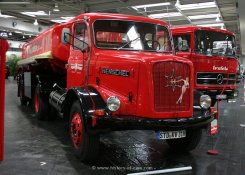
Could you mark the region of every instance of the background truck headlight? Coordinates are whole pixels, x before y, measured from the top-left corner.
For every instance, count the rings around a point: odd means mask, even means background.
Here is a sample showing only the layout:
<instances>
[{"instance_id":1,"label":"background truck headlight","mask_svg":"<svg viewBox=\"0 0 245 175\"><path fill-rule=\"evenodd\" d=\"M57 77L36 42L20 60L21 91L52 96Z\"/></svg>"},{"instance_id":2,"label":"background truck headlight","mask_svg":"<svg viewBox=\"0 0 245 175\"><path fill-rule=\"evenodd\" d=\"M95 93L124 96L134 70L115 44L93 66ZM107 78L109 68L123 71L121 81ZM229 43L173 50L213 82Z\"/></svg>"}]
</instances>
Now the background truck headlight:
<instances>
[{"instance_id":1,"label":"background truck headlight","mask_svg":"<svg viewBox=\"0 0 245 175\"><path fill-rule=\"evenodd\" d=\"M208 109L211 105L211 97L208 95L202 95L200 98L200 106L205 109Z\"/></svg>"},{"instance_id":2,"label":"background truck headlight","mask_svg":"<svg viewBox=\"0 0 245 175\"><path fill-rule=\"evenodd\" d=\"M109 110L113 112L117 111L120 107L120 100L115 96L110 96L107 100L107 106Z\"/></svg>"},{"instance_id":3,"label":"background truck headlight","mask_svg":"<svg viewBox=\"0 0 245 175\"><path fill-rule=\"evenodd\" d=\"M235 90L233 96L234 97L238 97L238 92L239 91Z\"/></svg>"}]
</instances>

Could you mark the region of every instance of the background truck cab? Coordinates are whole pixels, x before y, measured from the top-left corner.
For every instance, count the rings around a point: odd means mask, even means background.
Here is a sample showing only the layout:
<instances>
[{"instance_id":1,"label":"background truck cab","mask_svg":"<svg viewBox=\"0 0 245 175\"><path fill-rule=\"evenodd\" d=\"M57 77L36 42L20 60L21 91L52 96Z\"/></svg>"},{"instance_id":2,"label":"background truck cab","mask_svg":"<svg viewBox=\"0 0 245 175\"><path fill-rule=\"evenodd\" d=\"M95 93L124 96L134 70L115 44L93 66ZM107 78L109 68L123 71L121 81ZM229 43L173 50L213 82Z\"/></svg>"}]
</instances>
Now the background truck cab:
<instances>
[{"instance_id":1,"label":"background truck cab","mask_svg":"<svg viewBox=\"0 0 245 175\"><path fill-rule=\"evenodd\" d=\"M214 114L210 107L211 100L209 96L193 90L193 63L187 59L174 56L173 45L168 26L165 22L148 18L115 14L105 14L85 13L66 23L54 26L33 40L24 45L22 60L18 62L19 67L18 86L18 94L22 105L33 102L37 118L42 120L47 118L54 109L69 123L69 130L74 151L84 160L95 159L99 149L99 138L101 133L116 130L140 129L157 131L158 138L165 139L172 148L183 151L190 151L196 147L201 137L201 130L213 120ZM160 34L165 38L167 47L161 48L158 40Z\"/></svg>"},{"instance_id":2,"label":"background truck cab","mask_svg":"<svg viewBox=\"0 0 245 175\"><path fill-rule=\"evenodd\" d=\"M195 79L194 88L208 94L212 97L212 104L213 106L218 99L228 99L232 98L237 95L236 88L236 77L237 67L238 61L236 55L236 48L235 37L233 33L225 30L223 30L205 27L187 26L189 27L176 27L171 29L173 36L176 54L181 57L186 58L192 61L194 65L194 73Z\"/></svg>"}]
</instances>

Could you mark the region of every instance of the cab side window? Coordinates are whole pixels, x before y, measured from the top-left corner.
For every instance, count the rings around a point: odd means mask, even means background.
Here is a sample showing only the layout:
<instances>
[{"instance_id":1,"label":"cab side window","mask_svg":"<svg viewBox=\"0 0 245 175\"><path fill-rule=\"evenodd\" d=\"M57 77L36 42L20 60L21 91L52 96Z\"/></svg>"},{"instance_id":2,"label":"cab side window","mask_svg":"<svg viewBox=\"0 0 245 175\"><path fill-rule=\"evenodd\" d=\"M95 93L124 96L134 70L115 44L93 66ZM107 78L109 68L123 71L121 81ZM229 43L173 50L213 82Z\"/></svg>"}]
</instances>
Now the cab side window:
<instances>
[{"instance_id":1,"label":"cab side window","mask_svg":"<svg viewBox=\"0 0 245 175\"><path fill-rule=\"evenodd\" d=\"M174 37L174 41L175 51L178 52L190 52L190 35L177 35L175 36Z\"/></svg>"},{"instance_id":2,"label":"cab side window","mask_svg":"<svg viewBox=\"0 0 245 175\"><path fill-rule=\"evenodd\" d=\"M76 24L74 28L74 49L79 49L84 48L85 50L88 45L88 34L87 27L85 23L78 23L80 24Z\"/></svg>"}]
</instances>

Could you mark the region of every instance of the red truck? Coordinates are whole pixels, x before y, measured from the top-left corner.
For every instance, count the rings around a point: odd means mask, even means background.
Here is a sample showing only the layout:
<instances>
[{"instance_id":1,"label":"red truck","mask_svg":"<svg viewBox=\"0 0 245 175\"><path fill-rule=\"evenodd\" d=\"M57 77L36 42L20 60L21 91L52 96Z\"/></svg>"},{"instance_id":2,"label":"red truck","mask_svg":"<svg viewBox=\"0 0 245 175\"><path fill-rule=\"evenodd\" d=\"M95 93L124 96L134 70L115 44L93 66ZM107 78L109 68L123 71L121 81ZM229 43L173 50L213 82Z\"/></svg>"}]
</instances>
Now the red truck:
<instances>
[{"instance_id":1,"label":"red truck","mask_svg":"<svg viewBox=\"0 0 245 175\"><path fill-rule=\"evenodd\" d=\"M190 151L196 147L201 137L201 132L214 118L216 114L211 106L211 98L193 89L194 82L193 75L193 64L187 59L175 56L169 28L165 22L149 18L114 14L84 13L66 23L54 26L23 46L22 60L18 62L19 67L18 82L18 94L22 105L33 102L37 118L41 120L46 119L54 108L69 124L69 130L73 147L75 151L83 161L94 159L98 152L100 134L105 132L119 130L151 130L156 131L156 137L160 139L166 139L171 148L181 151ZM161 51L156 37L164 37L168 40L166 50Z\"/></svg>"},{"instance_id":2,"label":"red truck","mask_svg":"<svg viewBox=\"0 0 245 175\"><path fill-rule=\"evenodd\" d=\"M232 99L238 95L236 89L236 77L238 61L236 54L236 49L235 36L233 33L226 30L217 29L205 27L191 26L187 26L183 27L175 27L171 29L173 37L175 47L176 55L181 57L186 58L192 61L194 65L194 71L195 79L194 88L212 97L212 106L214 106L217 100L227 99Z\"/></svg>"}]
</instances>

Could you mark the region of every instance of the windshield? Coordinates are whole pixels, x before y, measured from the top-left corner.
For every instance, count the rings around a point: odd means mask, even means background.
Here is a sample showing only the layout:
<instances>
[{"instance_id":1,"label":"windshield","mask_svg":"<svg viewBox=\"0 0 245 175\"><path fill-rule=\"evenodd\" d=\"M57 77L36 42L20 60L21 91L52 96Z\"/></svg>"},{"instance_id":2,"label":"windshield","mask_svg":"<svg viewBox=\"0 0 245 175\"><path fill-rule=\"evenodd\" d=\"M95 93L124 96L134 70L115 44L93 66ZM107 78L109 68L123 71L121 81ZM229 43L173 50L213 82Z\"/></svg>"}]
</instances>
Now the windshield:
<instances>
[{"instance_id":1,"label":"windshield","mask_svg":"<svg viewBox=\"0 0 245 175\"><path fill-rule=\"evenodd\" d=\"M224 33L219 32L207 31L198 30L195 34L195 49L196 53L197 53L210 56L220 56L235 57L236 53L235 37L233 35L229 35Z\"/></svg>"},{"instance_id":2,"label":"windshield","mask_svg":"<svg viewBox=\"0 0 245 175\"><path fill-rule=\"evenodd\" d=\"M172 52L171 42L168 30L165 26L147 23L131 21L111 20L98 20L94 22L94 29L95 43L96 47L105 49L128 50L138 51L141 50L145 51L164 52Z\"/></svg>"}]
</instances>

